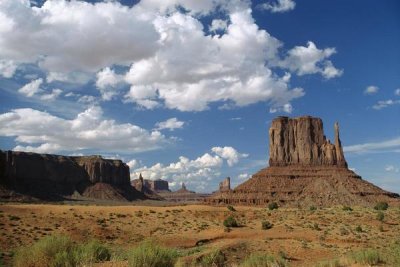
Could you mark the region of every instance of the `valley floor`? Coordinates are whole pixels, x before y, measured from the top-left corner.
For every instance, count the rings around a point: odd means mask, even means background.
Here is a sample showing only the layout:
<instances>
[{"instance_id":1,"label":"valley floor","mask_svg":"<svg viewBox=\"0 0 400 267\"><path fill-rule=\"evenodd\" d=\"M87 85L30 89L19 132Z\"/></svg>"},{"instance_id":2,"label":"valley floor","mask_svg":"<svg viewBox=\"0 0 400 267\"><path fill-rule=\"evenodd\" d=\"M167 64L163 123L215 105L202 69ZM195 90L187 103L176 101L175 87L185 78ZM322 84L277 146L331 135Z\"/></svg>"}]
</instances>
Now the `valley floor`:
<instances>
[{"instance_id":1,"label":"valley floor","mask_svg":"<svg viewBox=\"0 0 400 267\"><path fill-rule=\"evenodd\" d=\"M159 207L155 206L98 206L94 205L18 204L2 203L0 207L0 250L3 255L3 261L6 265L11 264L13 251L20 246L26 246L45 236L57 234L67 235L78 242L95 238L110 245L115 251L128 249L134 247L143 240L150 238L163 245L189 251L185 257L190 258L200 257L217 249L225 255L227 266L235 266L253 252L258 252L284 256L290 266L315 266L321 261L344 257L353 251L370 248L386 252L394 242L400 241L400 208L391 206L384 214L384 218L381 222L377 217L378 211L368 208L352 207L353 211L347 211L340 207L320 209L298 209L280 208L276 210L252 207L234 207L234 212L225 207L217 207L201 205L188 205ZM233 216L239 223L240 227L225 228L222 221L229 216ZM126 266L127 262L122 258L115 257L112 261L103 264L109 266ZM261 226L264 220L274 224L271 229L263 230Z\"/></svg>"}]
</instances>

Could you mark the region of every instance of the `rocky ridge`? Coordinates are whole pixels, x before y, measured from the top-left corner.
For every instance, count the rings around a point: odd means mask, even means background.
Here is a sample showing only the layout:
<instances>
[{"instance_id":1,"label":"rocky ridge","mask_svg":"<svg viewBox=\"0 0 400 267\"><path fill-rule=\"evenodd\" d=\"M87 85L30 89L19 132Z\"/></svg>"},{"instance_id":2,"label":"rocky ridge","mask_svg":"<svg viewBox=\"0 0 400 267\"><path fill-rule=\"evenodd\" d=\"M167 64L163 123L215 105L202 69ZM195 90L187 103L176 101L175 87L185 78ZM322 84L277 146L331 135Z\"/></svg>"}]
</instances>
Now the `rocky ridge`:
<instances>
[{"instance_id":1,"label":"rocky ridge","mask_svg":"<svg viewBox=\"0 0 400 267\"><path fill-rule=\"evenodd\" d=\"M305 207L313 205L324 207L335 205L355 205L370 206L379 201L399 203L399 194L388 192L364 180L354 172L349 170L344 155L339 133L339 126L336 122L334 126L335 135L333 144L325 137L321 119L308 116L295 118L279 117L273 120L269 132L269 150L270 154L269 167L265 168L254 174L251 178L230 191L218 191L204 201L213 204L265 205L270 202L276 202L280 205Z\"/></svg>"},{"instance_id":2,"label":"rocky ridge","mask_svg":"<svg viewBox=\"0 0 400 267\"><path fill-rule=\"evenodd\" d=\"M100 156L82 156L78 157L11 151L0 151L0 184L2 187L0 198L12 198L12 194L17 193L30 196L41 199L52 200L61 199L67 196L78 195L89 198L97 198L109 200L132 200L145 197L130 185L130 176L129 167L120 160L105 159Z\"/></svg>"}]
</instances>

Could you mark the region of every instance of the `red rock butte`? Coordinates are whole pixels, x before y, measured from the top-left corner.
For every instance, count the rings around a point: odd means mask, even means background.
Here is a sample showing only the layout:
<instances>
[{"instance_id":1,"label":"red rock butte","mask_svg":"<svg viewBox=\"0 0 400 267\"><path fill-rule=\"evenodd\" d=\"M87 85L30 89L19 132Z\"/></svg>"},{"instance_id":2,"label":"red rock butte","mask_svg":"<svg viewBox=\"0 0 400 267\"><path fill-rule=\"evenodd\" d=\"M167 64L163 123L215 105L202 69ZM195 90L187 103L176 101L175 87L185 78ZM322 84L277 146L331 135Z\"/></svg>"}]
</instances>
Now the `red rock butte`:
<instances>
[{"instance_id":1,"label":"red rock butte","mask_svg":"<svg viewBox=\"0 0 400 267\"><path fill-rule=\"evenodd\" d=\"M303 116L297 118L279 117L273 120L269 132L269 167L262 169L249 179L232 190L216 192L205 201L211 204L265 205L270 202L276 202L280 205L301 207L314 206L328 207L335 205L352 205L371 206L380 201L399 203L399 194L388 192L364 180L354 172L348 169L340 138L338 122L334 126L335 134L333 144L328 140L324 134L322 119L309 116Z\"/></svg>"}]
</instances>

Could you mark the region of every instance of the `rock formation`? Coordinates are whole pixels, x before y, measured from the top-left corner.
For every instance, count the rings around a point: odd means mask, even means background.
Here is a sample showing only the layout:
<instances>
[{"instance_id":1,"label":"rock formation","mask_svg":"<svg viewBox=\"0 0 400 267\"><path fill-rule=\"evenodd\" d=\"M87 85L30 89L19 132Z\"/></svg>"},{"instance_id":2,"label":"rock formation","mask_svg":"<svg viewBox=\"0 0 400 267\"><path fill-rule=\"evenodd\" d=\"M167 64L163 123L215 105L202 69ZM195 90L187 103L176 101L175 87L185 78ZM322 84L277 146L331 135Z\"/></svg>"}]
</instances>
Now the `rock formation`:
<instances>
[{"instance_id":1,"label":"rock formation","mask_svg":"<svg viewBox=\"0 0 400 267\"><path fill-rule=\"evenodd\" d=\"M138 191L142 191L143 193L143 187L147 188L147 190L151 190L151 191L156 193L165 192L170 192L169 188L168 181L167 181L160 179L155 180L143 179L142 175L140 174L139 178L131 181L132 186L134 186Z\"/></svg>"},{"instance_id":2,"label":"rock formation","mask_svg":"<svg viewBox=\"0 0 400 267\"><path fill-rule=\"evenodd\" d=\"M180 189L174 192L162 192L158 194L168 201L178 202L182 202L189 203L203 201L205 197L209 197L209 194L203 194L194 192L187 189L185 183L182 183Z\"/></svg>"},{"instance_id":3,"label":"rock formation","mask_svg":"<svg viewBox=\"0 0 400 267\"><path fill-rule=\"evenodd\" d=\"M339 127L337 122L335 125L335 144L331 144L326 138L323 131L323 124L321 119L307 116L293 119L286 117L279 117L272 122L269 132L270 148L270 153L269 166L307 165L321 165L347 167L347 164L344 158L343 151L339 136Z\"/></svg>"},{"instance_id":4,"label":"rock formation","mask_svg":"<svg viewBox=\"0 0 400 267\"><path fill-rule=\"evenodd\" d=\"M230 183L230 177L225 178L222 182L219 183L219 190L220 192L229 191L231 190Z\"/></svg>"},{"instance_id":5,"label":"rock formation","mask_svg":"<svg viewBox=\"0 0 400 267\"><path fill-rule=\"evenodd\" d=\"M90 198L95 195L103 199L108 199L113 200L113 195L120 195L119 199L131 200L144 197L130 185L130 175L129 168L126 164L119 160L114 160L104 159L99 156L77 157L10 151L0 151L0 185L9 190L36 197L43 199L58 199L78 193L83 196ZM102 187L104 192L98 192Z\"/></svg>"},{"instance_id":6,"label":"rock formation","mask_svg":"<svg viewBox=\"0 0 400 267\"><path fill-rule=\"evenodd\" d=\"M335 140L333 145L325 136L323 130L323 124L321 119L307 116L297 118L279 117L273 120L269 132L269 167L261 170L245 182L241 184L231 191L217 192L205 201L214 204L222 203L227 204L262 205L272 201L277 202L281 205L294 206L306 206L315 205L319 206L344 205L357 205L370 206L379 201L398 202L399 195L385 191L363 180L356 174L347 168L347 163L345 159L339 133L339 126L336 122L334 126Z\"/></svg>"}]
</instances>

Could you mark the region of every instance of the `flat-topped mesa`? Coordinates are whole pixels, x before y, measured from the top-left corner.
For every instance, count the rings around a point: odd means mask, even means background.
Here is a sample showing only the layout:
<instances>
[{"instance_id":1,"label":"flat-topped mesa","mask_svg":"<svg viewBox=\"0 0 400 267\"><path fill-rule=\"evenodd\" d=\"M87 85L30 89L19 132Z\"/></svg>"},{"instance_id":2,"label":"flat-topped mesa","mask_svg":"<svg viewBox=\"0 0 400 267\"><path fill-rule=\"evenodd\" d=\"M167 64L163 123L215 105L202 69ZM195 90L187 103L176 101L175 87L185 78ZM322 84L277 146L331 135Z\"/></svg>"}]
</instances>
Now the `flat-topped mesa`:
<instances>
[{"instance_id":1,"label":"flat-topped mesa","mask_svg":"<svg viewBox=\"0 0 400 267\"><path fill-rule=\"evenodd\" d=\"M0 151L0 187L4 187L9 192L13 191L43 199L59 199L65 196L71 196L77 193L84 197L117 200L131 200L145 197L130 186L130 177L129 166L120 160L109 159L105 159L100 156L68 156L12 151Z\"/></svg>"},{"instance_id":2,"label":"flat-topped mesa","mask_svg":"<svg viewBox=\"0 0 400 267\"><path fill-rule=\"evenodd\" d=\"M270 154L269 163L270 166L309 165L317 165L334 166L347 168L347 164L344 156L339 134L339 125L335 122L335 144L330 143L324 135L322 119L308 116L306 116L296 118L280 117L273 120L269 131L269 150Z\"/></svg>"},{"instance_id":3,"label":"flat-topped mesa","mask_svg":"<svg viewBox=\"0 0 400 267\"><path fill-rule=\"evenodd\" d=\"M105 159L100 156L84 156L80 157L71 157L77 164L85 169L89 177L90 183L98 183L98 182L111 184L114 185L130 185L130 174L129 167L125 163L120 160L109 159Z\"/></svg>"}]
</instances>

